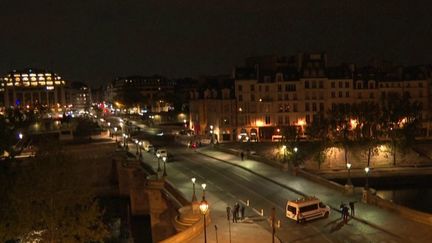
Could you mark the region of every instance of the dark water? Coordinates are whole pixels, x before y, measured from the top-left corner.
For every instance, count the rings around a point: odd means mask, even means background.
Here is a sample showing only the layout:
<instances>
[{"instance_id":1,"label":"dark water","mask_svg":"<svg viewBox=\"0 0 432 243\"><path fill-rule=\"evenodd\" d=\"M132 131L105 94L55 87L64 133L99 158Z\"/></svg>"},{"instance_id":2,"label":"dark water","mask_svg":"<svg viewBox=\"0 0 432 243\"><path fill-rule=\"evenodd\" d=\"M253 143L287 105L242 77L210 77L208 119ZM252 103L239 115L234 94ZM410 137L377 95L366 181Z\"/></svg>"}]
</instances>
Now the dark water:
<instances>
[{"instance_id":1,"label":"dark water","mask_svg":"<svg viewBox=\"0 0 432 243\"><path fill-rule=\"evenodd\" d=\"M369 178L369 186L377 191L377 195L384 199L388 200L400 205L420 211L428 213L432 213L432 176L411 176L407 177L396 177L374 178ZM352 181L356 187L362 187L365 185L366 179L364 178L354 178ZM345 184L346 180L345 179L333 180L340 184Z\"/></svg>"}]
</instances>

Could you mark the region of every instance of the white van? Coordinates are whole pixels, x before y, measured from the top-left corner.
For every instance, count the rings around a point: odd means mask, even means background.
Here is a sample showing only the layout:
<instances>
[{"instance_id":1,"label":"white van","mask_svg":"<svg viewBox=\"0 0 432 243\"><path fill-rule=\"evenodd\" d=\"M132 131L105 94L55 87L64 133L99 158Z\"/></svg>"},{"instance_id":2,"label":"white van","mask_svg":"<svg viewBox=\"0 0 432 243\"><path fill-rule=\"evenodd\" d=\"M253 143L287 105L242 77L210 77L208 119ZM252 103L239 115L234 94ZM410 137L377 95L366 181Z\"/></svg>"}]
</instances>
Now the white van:
<instances>
[{"instance_id":1,"label":"white van","mask_svg":"<svg viewBox=\"0 0 432 243\"><path fill-rule=\"evenodd\" d=\"M330 212L330 208L322 203L318 198L314 197L305 198L299 199L292 201L288 201L286 207L286 217L297 221L298 222L302 222L313 219L324 217L328 217Z\"/></svg>"}]
</instances>

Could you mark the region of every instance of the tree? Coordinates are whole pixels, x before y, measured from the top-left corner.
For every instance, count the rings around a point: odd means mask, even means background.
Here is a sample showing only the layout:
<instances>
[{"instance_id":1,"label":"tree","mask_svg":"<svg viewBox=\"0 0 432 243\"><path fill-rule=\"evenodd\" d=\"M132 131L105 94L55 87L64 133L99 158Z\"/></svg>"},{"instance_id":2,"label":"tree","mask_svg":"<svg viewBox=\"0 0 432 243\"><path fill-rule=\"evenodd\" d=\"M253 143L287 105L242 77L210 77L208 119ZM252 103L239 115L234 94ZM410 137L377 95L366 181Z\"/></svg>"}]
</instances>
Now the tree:
<instances>
[{"instance_id":1,"label":"tree","mask_svg":"<svg viewBox=\"0 0 432 243\"><path fill-rule=\"evenodd\" d=\"M89 185L84 178L80 178L80 174L74 164L73 158L66 158L63 154L60 147L50 143L51 149L42 148L38 156L27 164L14 168L14 172L1 177L2 181L8 181L9 183L0 185L3 187L8 186L7 192L0 190L2 201L0 213L0 242L12 239L36 238L44 242L94 242L103 241L108 235L108 231L102 220L103 213Z\"/></svg>"}]
</instances>

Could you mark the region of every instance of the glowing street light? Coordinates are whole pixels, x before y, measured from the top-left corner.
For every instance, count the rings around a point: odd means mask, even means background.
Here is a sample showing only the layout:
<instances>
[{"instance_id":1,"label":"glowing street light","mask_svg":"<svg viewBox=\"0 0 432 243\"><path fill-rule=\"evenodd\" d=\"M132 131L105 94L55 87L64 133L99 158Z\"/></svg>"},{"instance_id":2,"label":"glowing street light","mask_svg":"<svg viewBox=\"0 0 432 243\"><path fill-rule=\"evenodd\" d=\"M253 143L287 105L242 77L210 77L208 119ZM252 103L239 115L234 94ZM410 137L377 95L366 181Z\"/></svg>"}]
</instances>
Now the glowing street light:
<instances>
[{"instance_id":1,"label":"glowing street light","mask_svg":"<svg viewBox=\"0 0 432 243\"><path fill-rule=\"evenodd\" d=\"M207 201L205 199L205 192L206 184L202 184L203 192L202 200L199 206L202 216L203 214L204 230L204 241L205 243L207 242L206 231L206 215L208 211L209 206Z\"/></svg>"},{"instance_id":2,"label":"glowing street light","mask_svg":"<svg viewBox=\"0 0 432 243\"><path fill-rule=\"evenodd\" d=\"M365 167L365 170L364 168L366 175L366 182L365 189L368 190L369 188L369 181L368 180L370 169L369 167Z\"/></svg>"},{"instance_id":3,"label":"glowing street light","mask_svg":"<svg viewBox=\"0 0 432 243\"><path fill-rule=\"evenodd\" d=\"M114 133L115 137L115 141L117 144L117 132L118 128L116 127L114 127L114 129L115 135Z\"/></svg>"},{"instance_id":4,"label":"glowing street light","mask_svg":"<svg viewBox=\"0 0 432 243\"><path fill-rule=\"evenodd\" d=\"M21 133L20 132L18 136L21 141L23 138L23 134Z\"/></svg>"},{"instance_id":5,"label":"glowing street light","mask_svg":"<svg viewBox=\"0 0 432 243\"><path fill-rule=\"evenodd\" d=\"M167 176L166 167L166 163L167 157L163 156L162 158L164 166L163 173L163 177L166 177Z\"/></svg>"},{"instance_id":6,"label":"glowing street light","mask_svg":"<svg viewBox=\"0 0 432 243\"><path fill-rule=\"evenodd\" d=\"M195 190L195 186L196 178L194 177L192 178L191 179L191 180L193 184L193 189L192 202L196 202L197 200Z\"/></svg>"},{"instance_id":7,"label":"glowing street light","mask_svg":"<svg viewBox=\"0 0 432 243\"><path fill-rule=\"evenodd\" d=\"M160 153L156 153L156 154L158 161L158 165L157 172L160 172L161 171L160 162L160 158L161 154Z\"/></svg>"},{"instance_id":8,"label":"glowing street light","mask_svg":"<svg viewBox=\"0 0 432 243\"><path fill-rule=\"evenodd\" d=\"M347 186L348 184L349 186L352 185L350 171L352 165L351 163L347 163L346 165L348 172Z\"/></svg>"},{"instance_id":9,"label":"glowing street light","mask_svg":"<svg viewBox=\"0 0 432 243\"><path fill-rule=\"evenodd\" d=\"M293 150L296 154L298 152L298 148L296 147L294 147Z\"/></svg>"}]
</instances>

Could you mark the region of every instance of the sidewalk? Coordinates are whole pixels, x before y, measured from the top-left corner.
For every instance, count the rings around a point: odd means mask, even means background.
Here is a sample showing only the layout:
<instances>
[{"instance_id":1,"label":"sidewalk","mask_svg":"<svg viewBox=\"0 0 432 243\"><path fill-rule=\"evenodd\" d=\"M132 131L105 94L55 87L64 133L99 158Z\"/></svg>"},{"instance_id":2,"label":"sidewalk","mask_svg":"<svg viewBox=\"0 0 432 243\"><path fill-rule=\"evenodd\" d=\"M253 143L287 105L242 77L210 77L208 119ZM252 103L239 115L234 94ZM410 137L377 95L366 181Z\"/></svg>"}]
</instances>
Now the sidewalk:
<instances>
[{"instance_id":1,"label":"sidewalk","mask_svg":"<svg viewBox=\"0 0 432 243\"><path fill-rule=\"evenodd\" d=\"M410 220L384 209L371 205L365 204L361 202L361 195L346 195L338 191L317 183L312 182L299 176L294 176L289 173L282 171L263 163L247 159L243 161L237 156L230 154L209 149L200 149L199 152L204 155L245 169L253 173L282 186L292 191L301 193L312 196L316 196L331 207L334 210L339 210L339 206L341 202L357 201L356 206L356 216L353 218L358 221L369 225L392 237L399 238L401 242L430 242L432 238L432 227Z\"/></svg>"}]
</instances>

